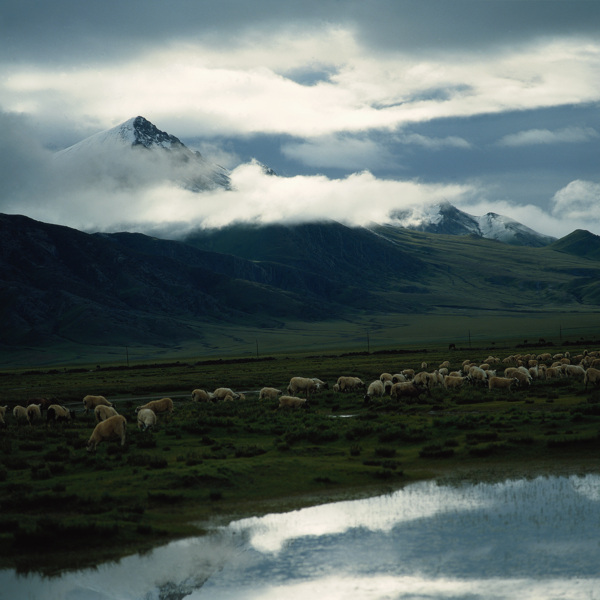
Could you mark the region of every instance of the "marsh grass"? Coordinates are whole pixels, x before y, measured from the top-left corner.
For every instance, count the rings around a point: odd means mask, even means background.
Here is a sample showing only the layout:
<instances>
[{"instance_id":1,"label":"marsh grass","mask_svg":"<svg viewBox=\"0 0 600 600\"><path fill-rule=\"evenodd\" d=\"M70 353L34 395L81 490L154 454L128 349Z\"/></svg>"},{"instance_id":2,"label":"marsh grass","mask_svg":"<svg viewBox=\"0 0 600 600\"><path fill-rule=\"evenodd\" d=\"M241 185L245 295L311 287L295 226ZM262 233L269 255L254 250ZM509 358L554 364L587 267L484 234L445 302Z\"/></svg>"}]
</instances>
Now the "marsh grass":
<instances>
[{"instance_id":1,"label":"marsh grass","mask_svg":"<svg viewBox=\"0 0 600 600\"><path fill-rule=\"evenodd\" d=\"M284 389L291 375L315 376L333 384L340 374L358 374L367 384L385 371L393 373L405 368L418 368L425 358L435 368L447 352L421 354L362 354L290 358L234 364L148 366L136 369L4 373L0 380L1 404L15 404L15 394L24 404L27 395L40 396L40 389L49 389L62 402L77 410L76 419L64 425L19 426L7 418L7 426L0 431L0 551L2 565L26 569L32 554L53 542L52 552L36 558L35 567L48 572L74 566L73 553L78 552L77 565L92 564L172 539L201 532L201 523L217 515L256 514L277 505L281 509L366 490L384 490L423 477L487 468L492 460L508 469L534 461L580 460L597 447L600 429L600 391L584 390L581 382L536 382L533 387L508 394L490 394L485 389L466 387L452 395L439 388L416 404L405 404L385 399L365 405L362 393L338 394L326 389L313 397L307 410L278 410L276 402L258 401L258 391L264 384ZM128 420L128 436L123 448L115 441L102 442L94 455L84 449L95 424L93 413L83 414L81 398L89 392L104 393ZM156 429L142 432L136 428L135 407L147 399L169 395L176 403L172 417L160 416ZM210 390L223 385L244 392L247 400L220 404L194 404L189 392L197 386ZM458 352L451 357L456 366L474 353ZM95 539L94 549L88 546L90 535Z\"/></svg>"}]
</instances>

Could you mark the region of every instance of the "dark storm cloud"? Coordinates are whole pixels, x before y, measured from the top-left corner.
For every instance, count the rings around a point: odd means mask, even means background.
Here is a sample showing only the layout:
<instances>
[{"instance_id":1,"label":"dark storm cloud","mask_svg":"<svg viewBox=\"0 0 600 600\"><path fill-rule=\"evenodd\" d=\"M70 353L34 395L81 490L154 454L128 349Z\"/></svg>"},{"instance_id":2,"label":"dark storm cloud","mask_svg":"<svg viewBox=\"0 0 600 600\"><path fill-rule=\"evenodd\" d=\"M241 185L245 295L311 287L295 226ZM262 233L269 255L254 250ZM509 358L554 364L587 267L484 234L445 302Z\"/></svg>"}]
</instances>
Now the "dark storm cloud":
<instances>
[{"instance_id":1,"label":"dark storm cloud","mask_svg":"<svg viewBox=\"0 0 600 600\"><path fill-rule=\"evenodd\" d=\"M368 46L421 52L433 49L481 51L491 45L522 43L538 36L571 35L595 35L600 14L600 5L597 1L529 0L372 0L305 0L301 2L283 2L279 0L222 0L218 2L202 0L176 0L169 2L154 0L106 0L102 1L58 0L47 2L36 0L10 0L3 4L0 22L0 43L4 61L34 62L98 63L136 53L144 49L177 40L197 41L205 38L216 46L235 45L240 37L286 29L314 28L334 24L352 28Z\"/></svg>"}]
</instances>

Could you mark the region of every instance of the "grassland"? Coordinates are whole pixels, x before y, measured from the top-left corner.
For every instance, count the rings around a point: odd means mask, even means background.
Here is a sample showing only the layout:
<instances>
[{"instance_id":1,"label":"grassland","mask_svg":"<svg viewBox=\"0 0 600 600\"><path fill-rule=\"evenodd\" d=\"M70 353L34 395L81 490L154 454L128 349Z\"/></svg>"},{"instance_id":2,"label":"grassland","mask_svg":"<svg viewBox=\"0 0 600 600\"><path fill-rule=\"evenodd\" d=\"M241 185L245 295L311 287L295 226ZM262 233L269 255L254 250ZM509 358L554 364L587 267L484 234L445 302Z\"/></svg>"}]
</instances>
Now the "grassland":
<instances>
[{"instance_id":1,"label":"grassland","mask_svg":"<svg viewBox=\"0 0 600 600\"><path fill-rule=\"evenodd\" d=\"M514 347L470 348L453 352L429 344L422 348L341 354L285 355L238 359L82 366L0 371L0 404L12 407L43 395L78 410L71 424L16 424L9 414L0 435L0 566L47 572L92 565L161 544L178 537L201 534L206 525L239 516L287 509L313 503L389 491L421 478L490 478L544 473L600 471L600 390L586 389L579 380L538 381L528 388L509 393L469 387L453 393L438 388L415 404L401 404L387 400L365 404L362 394L336 394L328 389L316 395L307 410L277 410L277 403L258 401L258 390L264 386L284 388L292 375L316 376L333 385L339 375L357 375L368 383L383 373L419 367L424 360L432 369L448 357L456 368L466 359L482 360L490 353L503 357L514 352ZM87 454L85 446L95 424L93 414L83 414L81 399L87 393L104 394L129 421L127 443L103 442L95 454ZM172 396L176 409L169 419L161 417L155 432L139 432L135 425L135 407L147 399ZM212 389L224 385L246 394L244 402L198 405L189 399L192 388ZM560 348L538 346L532 352L556 351Z\"/></svg>"}]
</instances>

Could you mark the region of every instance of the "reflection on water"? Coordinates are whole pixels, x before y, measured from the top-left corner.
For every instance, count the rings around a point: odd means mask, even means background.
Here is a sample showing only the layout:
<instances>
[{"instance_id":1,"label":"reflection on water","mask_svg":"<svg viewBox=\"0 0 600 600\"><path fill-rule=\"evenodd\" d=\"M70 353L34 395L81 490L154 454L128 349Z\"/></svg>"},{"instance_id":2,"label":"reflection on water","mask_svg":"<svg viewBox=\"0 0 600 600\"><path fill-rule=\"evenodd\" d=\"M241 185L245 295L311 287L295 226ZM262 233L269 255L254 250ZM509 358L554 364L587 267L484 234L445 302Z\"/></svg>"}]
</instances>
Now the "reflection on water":
<instances>
[{"instance_id":1,"label":"reflection on water","mask_svg":"<svg viewBox=\"0 0 600 600\"><path fill-rule=\"evenodd\" d=\"M147 555L130 557L117 563L48 579L35 576L21 577L10 571L0 572L0 598L42 600L194 600L305 599L318 594L320 600L357 598L363 600L445 598L460 599L539 598L600 599L600 476L573 477L565 478L540 478L492 484L442 486L430 481L412 485L392 494L369 499L336 503L287 513L240 520L214 531L211 535L170 544Z\"/></svg>"}]
</instances>

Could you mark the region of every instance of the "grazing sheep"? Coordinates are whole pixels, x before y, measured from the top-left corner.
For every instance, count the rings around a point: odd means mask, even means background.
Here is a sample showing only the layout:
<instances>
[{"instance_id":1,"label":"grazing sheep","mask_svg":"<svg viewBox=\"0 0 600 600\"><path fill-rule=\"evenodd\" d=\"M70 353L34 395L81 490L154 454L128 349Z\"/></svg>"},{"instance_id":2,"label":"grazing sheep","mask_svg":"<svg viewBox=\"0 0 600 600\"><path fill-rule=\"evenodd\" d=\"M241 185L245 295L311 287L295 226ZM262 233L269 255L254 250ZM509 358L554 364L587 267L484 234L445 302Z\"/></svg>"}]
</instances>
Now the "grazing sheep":
<instances>
[{"instance_id":1,"label":"grazing sheep","mask_svg":"<svg viewBox=\"0 0 600 600\"><path fill-rule=\"evenodd\" d=\"M554 367L548 367L546 370L546 379L557 379L562 377L562 374L561 369Z\"/></svg>"},{"instance_id":2,"label":"grazing sheep","mask_svg":"<svg viewBox=\"0 0 600 600\"><path fill-rule=\"evenodd\" d=\"M56 404L52 404L47 411L46 419L47 423L52 421L59 422L68 422L74 417L74 413L70 410L63 406Z\"/></svg>"},{"instance_id":3,"label":"grazing sheep","mask_svg":"<svg viewBox=\"0 0 600 600\"><path fill-rule=\"evenodd\" d=\"M446 389L457 389L463 386L464 382L468 379L466 376L454 376L448 375L444 377L444 385Z\"/></svg>"},{"instance_id":4,"label":"grazing sheep","mask_svg":"<svg viewBox=\"0 0 600 600\"><path fill-rule=\"evenodd\" d=\"M153 410L155 414L166 412L170 414L173 410L173 402L171 398L163 398L158 400L154 400L136 408L136 413L143 409L149 409Z\"/></svg>"},{"instance_id":5,"label":"grazing sheep","mask_svg":"<svg viewBox=\"0 0 600 600\"><path fill-rule=\"evenodd\" d=\"M145 431L148 429L152 428L156 425L157 419L156 415L153 410L145 408L140 410L137 414L137 423L138 429Z\"/></svg>"},{"instance_id":6,"label":"grazing sheep","mask_svg":"<svg viewBox=\"0 0 600 600\"><path fill-rule=\"evenodd\" d=\"M600 370L592 367L589 367L586 372L584 378L585 390L589 382L595 386L600 386Z\"/></svg>"},{"instance_id":7,"label":"grazing sheep","mask_svg":"<svg viewBox=\"0 0 600 600\"><path fill-rule=\"evenodd\" d=\"M429 384L429 373L425 371L421 371L416 374L415 374L413 379L412 382L420 386L427 387Z\"/></svg>"},{"instance_id":8,"label":"grazing sheep","mask_svg":"<svg viewBox=\"0 0 600 600\"><path fill-rule=\"evenodd\" d=\"M488 387L489 390L498 389L507 389L508 391L512 391L511 388L514 385L518 383L518 379L513 377L504 377L494 376L489 378Z\"/></svg>"},{"instance_id":9,"label":"grazing sheep","mask_svg":"<svg viewBox=\"0 0 600 600\"><path fill-rule=\"evenodd\" d=\"M239 399L240 395L236 393L230 388L220 387L221 388L216 388L212 394L212 398L216 401L226 401L230 400Z\"/></svg>"},{"instance_id":10,"label":"grazing sheep","mask_svg":"<svg viewBox=\"0 0 600 600\"><path fill-rule=\"evenodd\" d=\"M5 414L8 408L7 404L6 406L0 406L0 425L5 426L5 419L4 421Z\"/></svg>"},{"instance_id":11,"label":"grazing sheep","mask_svg":"<svg viewBox=\"0 0 600 600\"><path fill-rule=\"evenodd\" d=\"M193 389L191 396L192 401L197 402L207 402L213 400L213 394L206 391L202 389Z\"/></svg>"},{"instance_id":12,"label":"grazing sheep","mask_svg":"<svg viewBox=\"0 0 600 600\"><path fill-rule=\"evenodd\" d=\"M415 374L415 370L413 369L404 369L400 372L408 379L410 379L414 378Z\"/></svg>"},{"instance_id":13,"label":"grazing sheep","mask_svg":"<svg viewBox=\"0 0 600 600\"><path fill-rule=\"evenodd\" d=\"M430 393L427 387L418 384L414 382L399 382L393 385L390 393L391 399L401 400L407 398L415 398L418 400L421 395Z\"/></svg>"},{"instance_id":14,"label":"grazing sheep","mask_svg":"<svg viewBox=\"0 0 600 600\"><path fill-rule=\"evenodd\" d=\"M385 381L392 381L393 377L393 375L389 373L385 372L380 375L380 381L383 383L385 383Z\"/></svg>"},{"instance_id":15,"label":"grazing sheep","mask_svg":"<svg viewBox=\"0 0 600 600\"><path fill-rule=\"evenodd\" d=\"M112 406L112 403L107 400L104 396L87 395L83 398L83 402L85 409L85 413L99 405Z\"/></svg>"},{"instance_id":16,"label":"grazing sheep","mask_svg":"<svg viewBox=\"0 0 600 600\"><path fill-rule=\"evenodd\" d=\"M400 373L398 374L394 374L392 377L392 383L404 382L407 381L406 377L404 374Z\"/></svg>"},{"instance_id":17,"label":"grazing sheep","mask_svg":"<svg viewBox=\"0 0 600 600\"><path fill-rule=\"evenodd\" d=\"M24 421L28 422L28 417L26 408L20 405L18 405L13 408L13 417L16 419L17 423Z\"/></svg>"},{"instance_id":18,"label":"grazing sheep","mask_svg":"<svg viewBox=\"0 0 600 600\"><path fill-rule=\"evenodd\" d=\"M565 365L563 370L566 375L570 377L585 379L586 370L580 365Z\"/></svg>"},{"instance_id":19,"label":"grazing sheep","mask_svg":"<svg viewBox=\"0 0 600 600\"><path fill-rule=\"evenodd\" d=\"M313 382L315 382L317 385L317 390L325 389L329 389L329 384L317 378L311 378Z\"/></svg>"},{"instance_id":20,"label":"grazing sheep","mask_svg":"<svg viewBox=\"0 0 600 600\"><path fill-rule=\"evenodd\" d=\"M486 385L488 381L488 377L486 371L476 366L470 366L467 377L468 381L473 384Z\"/></svg>"},{"instance_id":21,"label":"grazing sheep","mask_svg":"<svg viewBox=\"0 0 600 600\"><path fill-rule=\"evenodd\" d=\"M40 421L42 417L41 414L41 407L36 404L29 404L26 410L27 412L27 418L31 426L35 421Z\"/></svg>"},{"instance_id":22,"label":"grazing sheep","mask_svg":"<svg viewBox=\"0 0 600 600\"><path fill-rule=\"evenodd\" d=\"M341 392L346 392L357 391L361 389L364 389L365 385L363 381L360 378L351 376L340 376L337 381L337 384Z\"/></svg>"},{"instance_id":23,"label":"grazing sheep","mask_svg":"<svg viewBox=\"0 0 600 600\"><path fill-rule=\"evenodd\" d=\"M451 365L450 362L451 361L446 360L439 364L439 366L438 369L445 368L449 369Z\"/></svg>"},{"instance_id":24,"label":"grazing sheep","mask_svg":"<svg viewBox=\"0 0 600 600\"><path fill-rule=\"evenodd\" d=\"M282 394L282 390L276 388L270 387L263 387L259 393L259 400L263 400L265 399L272 400L276 400Z\"/></svg>"},{"instance_id":25,"label":"grazing sheep","mask_svg":"<svg viewBox=\"0 0 600 600\"><path fill-rule=\"evenodd\" d=\"M100 422L105 420L113 416L118 415L118 412L112 407L107 406L103 405L97 405L94 410L96 422Z\"/></svg>"},{"instance_id":26,"label":"grazing sheep","mask_svg":"<svg viewBox=\"0 0 600 600\"><path fill-rule=\"evenodd\" d=\"M102 422L98 423L94 429L92 434L87 443L87 452L95 451L99 443L105 440L116 437L120 438L121 442L121 446L124 446L126 434L126 418L121 415L115 415Z\"/></svg>"},{"instance_id":27,"label":"grazing sheep","mask_svg":"<svg viewBox=\"0 0 600 600\"><path fill-rule=\"evenodd\" d=\"M311 392L316 392L318 388L318 384L310 378L302 377L292 377L287 388L287 393L290 395L296 394L302 391L306 396L308 399Z\"/></svg>"},{"instance_id":28,"label":"grazing sheep","mask_svg":"<svg viewBox=\"0 0 600 600\"><path fill-rule=\"evenodd\" d=\"M308 399L306 399L285 395L284 395L279 398L279 404L278 408L287 408L285 407L294 408L304 408L308 406Z\"/></svg>"},{"instance_id":29,"label":"grazing sheep","mask_svg":"<svg viewBox=\"0 0 600 600\"><path fill-rule=\"evenodd\" d=\"M368 387L367 392L364 397L364 402L370 402L373 398L378 397L378 398L382 397L385 393L385 387L383 382L379 379L370 383Z\"/></svg>"},{"instance_id":30,"label":"grazing sheep","mask_svg":"<svg viewBox=\"0 0 600 600\"><path fill-rule=\"evenodd\" d=\"M28 405L35 404L39 405L42 412L48 409L49 406L54 403L53 401L45 397L38 397L40 398L35 398L31 399L28 401Z\"/></svg>"}]
</instances>

